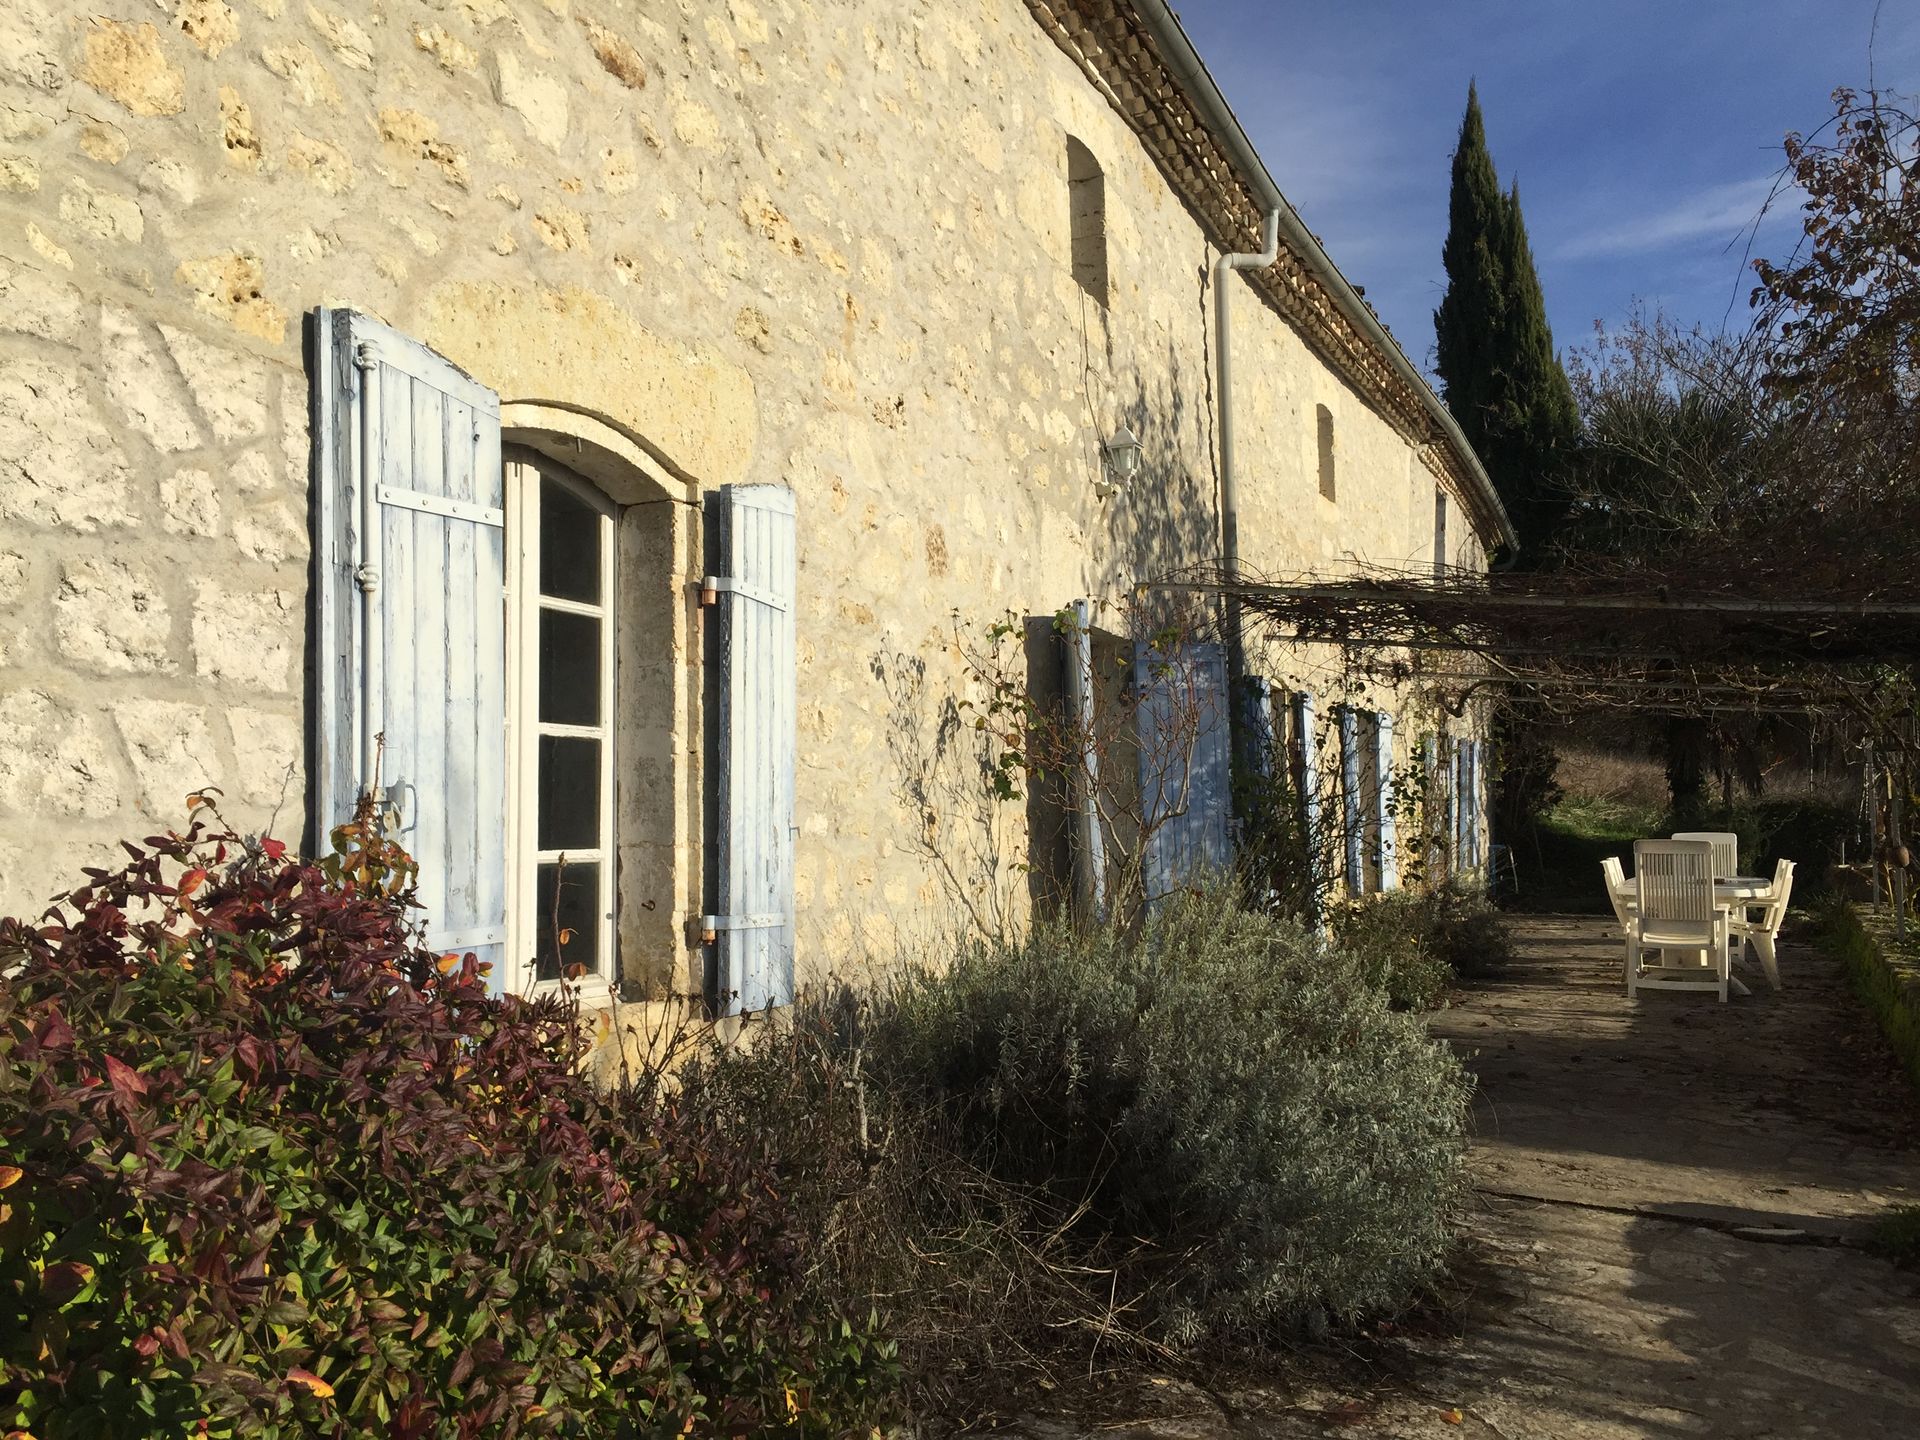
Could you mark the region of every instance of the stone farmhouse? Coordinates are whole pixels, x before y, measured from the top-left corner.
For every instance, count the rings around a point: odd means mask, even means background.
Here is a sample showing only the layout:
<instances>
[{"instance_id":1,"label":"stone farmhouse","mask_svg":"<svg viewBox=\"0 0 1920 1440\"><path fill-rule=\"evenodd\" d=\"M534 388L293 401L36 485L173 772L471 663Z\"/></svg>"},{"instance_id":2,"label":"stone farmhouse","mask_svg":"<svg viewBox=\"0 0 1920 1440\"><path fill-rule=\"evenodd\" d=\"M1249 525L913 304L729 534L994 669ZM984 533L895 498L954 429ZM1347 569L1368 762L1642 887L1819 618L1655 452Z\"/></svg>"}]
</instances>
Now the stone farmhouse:
<instances>
[{"instance_id":1,"label":"stone farmhouse","mask_svg":"<svg viewBox=\"0 0 1920 1440\"><path fill-rule=\"evenodd\" d=\"M431 942L479 952L519 991L574 972L594 997L708 991L727 1009L781 1002L799 978L965 919L1018 924L1035 902L1042 849L1097 893L1101 821L1045 824L983 792L970 653L994 621L1016 616L1038 689L1090 707L1090 653L1128 642L1124 611L1143 583L1227 561L1273 576L1365 563L1480 567L1512 534L1484 473L1430 389L1283 198L1162 0L10 0L0 11L0 908L32 914L122 838L184 823L188 792L215 784L230 822L317 847L377 776L383 813L419 859ZM1471 726L1395 714L1396 697L1335 693L1330 658L1228 633L1224 650L1192 648L1191 689L1266 697L1274 728L1343 814L1349 888L1394 884L1389 766L1419 762L1442 774L1457 867L1480 863L1480 748ZM1223 725L1207 724L1187 756L1180 853L1221 859L1229 832Z\"/></svg>"}]
</instances>

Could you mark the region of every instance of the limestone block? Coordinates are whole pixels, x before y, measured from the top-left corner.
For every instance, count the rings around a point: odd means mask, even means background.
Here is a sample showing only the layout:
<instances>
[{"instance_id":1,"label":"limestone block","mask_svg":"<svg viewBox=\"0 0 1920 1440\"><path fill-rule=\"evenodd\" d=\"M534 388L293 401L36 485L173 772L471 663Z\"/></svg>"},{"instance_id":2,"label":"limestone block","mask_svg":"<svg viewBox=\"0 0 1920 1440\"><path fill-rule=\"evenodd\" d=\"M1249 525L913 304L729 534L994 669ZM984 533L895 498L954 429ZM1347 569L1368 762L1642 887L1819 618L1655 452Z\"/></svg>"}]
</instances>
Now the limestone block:
<instances>
[{"instance_id":1,"label":"limestone block","mask_svg":"<svg viewBox=\"0 0 1920 1440\"><path fill-rule=\"evenodd\" d=\"M182 392L143 334L140 322L129 312L109 305L103 312L101 322L102 355L108 393L131 424L159 450L171 453L199 447L206 441Z\"/></svg>"},{"instance_id":2,"label":"limestone block","mask_svg":"<svg viewBox=\"0 0 1920 1440\"><path fill-rule=\"evenodd\" d=\"M17 689L0 696L0 806L18 814L50 811L60 815L101 817L113 814L121 806L121 784L111 762L109 744L95 720L41 689Z\"/></svg>"},{"instance_id":3,"label":"limestone block","mask_svg":"<svg viewBox=\"0 0 1920 1440\"><path fill-rule=\"evenodd\" d=\"M69 270L73 269L73 260L70 252L47 234L34 221L28 221L25 227L25 233L30 247L45 260Z\"/></svg>"},{"instance_id":4,"label":"limestone block","mask_svg":"<svg viewBox=\"0 0 1920 1440\"><path fill-rule=\"evenodd\" d=\"M303 497L307 494L311 459L309 425L310 392L304 376L283 375L280 384L279 406L281 438L281 459L285 476L292 490ZM270 483L265 456L260 456L259 463L261 472Z\"/></svg>"},{"instance_id":5,"label":"limestone block","mask_svg":"<svg viewBox=\"0 0 1920 1440\"><path fill-rule=\"evenodd\" d=\"M240 799L249 803L276 804L290 791L297 793L305 739L299 715L248 708L231 709L227 716L233 739L233 767L229 782Z\"/></svg>"},{"instance_id":6,"label":"limestone block","mask_svg":"<svg viewBox=\"0 0 1920 1440\"><path fill-rule=\"evenodd\" d=\"M466 153L458 147L441 139L437 123L421 112L403 107L386 107L378 113L378 133L391 153L425 160L436 166L449 182L464 188L470 183L470 164Z\"/></svg>"},{"instance_id":7,"label":"limestone block","mask_svg":"<svg viewBox=\"0 0 1920 1440\"><path fill-rule=\"evenodd\" d=\"M158 327L196 402L221 442L250 441L265 434L268 423L268 391L272 379L259 359L209 343L188 332L164 323Z\"/></svg>"},{"instance_id":8,"label":"limestone block","mask_svg":"<svg viewBox=\"0 0 1920 1440\"><path fill-rule=\"evenodd\" d=\"M30 566L27 557L16 551L0 551L0 608L9 607L16 603L24 593L29 575Z\"/></svg>"},{"instance_id":9,"label":"limestone block","mask_svg":"<svg viewBox=\"0 0 1920 1440\"><path fill-rule=\"evenodd\" d=\"M118 165L128 152L129 143L123 130L109 122L89 118L82 126L79 141L80 150L90 158L106 165Z\"/></svg>"},{"instance_id":10,"label":"limestone block","mask_svg":"<svg viewBox=\"0 0 1920 1440\"><path fill-rule=\"evenodd\" d=\"M160 480L160 491L164 527L171 534L213 535L218 532L221 509L219 491L210 472L197 468L184 468Z\"/></svg>"},{"instance_id":11,"label":"limestone block","mask_svg":"<svg viewBox=\"0 0 1920 1440\"><path fill-rule=\"evenodd\" d=\"M478 52L459 38L437 25L416 25L412 33L415 46L433 57L443 70L450 74L475 70L480 62Z\"/></svg>"},{"instance_id":12,"label":"limestone block","mask_svg":"<svg viewBox=\"0 0 1920 1440\"><path fill-rule=\"evenodd\" d=\"M153 116L179 114L185 107L185 72L166 57L158 30L150 23L124 24L107 18L89 22L80 79L137 115Z\"/></svg>"},{"instance_id":13,"label":"limestone block","mask_svg":"<svg viewBox=\"0 0 1920 1440\"><path fill-rule=\"evenodd\" d=\"M583 14L578 19L586 34L594 55L604 70L628 88L637 89L644 87L647 78L645 65L639 53L625 37Z\"/></svg>"},{"instance_id":14,"label":"limestone block","mask_svg":"<svg viewBox=\"0 0 1920 1440\"><path fill-rule=\"evenodd\" d=\"M268 70L288 84L296 98L304 105L324 104L337 109L341 103L341 94L337 83L324 64L308 45L268 46L261 53L261 58Z\"/></svg>"},{"instance_id":15,"label":"limestone block","mask_svg":"<svg viewBox=\"0 0 1920 1440\"><path fill-rule=\"evenodd\" d=\"M263 159L263 144L256 130L250 105L232 87L222 86L219 92L222 135L228 163L238 169L251 172L260 169Z\"/></svg>"},{"instance_id":16,"label":"limestone block","mask_svg":"<svg viewBox=\"0 0 1920 1440\"><path fill-rule=\"evenodd\" d=\"M532 227L537 237L550 248L561 251L584 251L589 248L588 223L585 216L565 206L553 205L535 212L532 218Z\"/></svg>"},{"instance_id":17,"label":"limestone block","mask_svg":"<svg viewBox=\"0 0 1920 1440\"><path fill-rule=\"evenodd\" d=\"M355 181L355 170L351 159L343 149L332 143L295 132L288 142L286 154L287 168L303 176L325 195L339 195L352 188Z\"/></svg>"},{"instance_id":18,"label":"limestone block","mask_svg":"<svg viewBox=\"0 0 1920 1440\"><path fill-rule=\"evenodd\" d=\"M526 66L514 51L503 49L492 53L489 60L495 96L500 102L519 113L531 134L544 145L556 149L564 142L570 125L568 88L552 75Z\"/></svg>"},{"instance_id":19,"label":"limestone block","mask_svg":"<svg viewBox=\"0 0 1920 1440\"><path fill-rule=\"evenodd\" d=\"M121 700L113 705L113 720L124 742L148 821L170 823L185 815L188 795L208 785L224 785L225 781L205 708L196 705L152 699Z\"/></svg>"},{"instance_id":20,"label":"limestone block","mask_svg":"<svg viewBox=\"0 0 1920 1440\"><path fill-rule=\"evenodd\" d=\"M308 5L306 12L308 19L341 63L352 69L369 70L373 69L373 42L364 29L347 16Z\"/></svg>"},{"instance_id":21,"label":"limestone block","mask_svg":"<svg viewBox=\"0 0 1920 1440\"><path fill-rule=\"evenodd\" d=\"M101 190L76 177L68 181L60 197L60 219L95 238L135 244L146 231L146 220L137 201Z\"/></svg>"},{"instance_id":22,"label":"limestone block","mask_svg":"<svg viewBox=\"0 0 1920 1440\"><path fill-rule=\"evenodd\" d=\"M309 540L303 511L287 501L275 500L264 509L241 514L235 518L232 526L234 541L250 558L279 565L293 559L305 559L309 551Z\"/></svg>"},{"instance_id":23,"label":"limestone block","mask_svg":"<svg viewBox=\"0 0 1920 1440\"><path fill-rule=\"evenodd\" d=\"M228 468L222 488L232 488L249 494L265 491L277 483L271 459L257 450L245 452L233 460Z\"/></svg>"},{"instance_id":24,"label":"limestone block","mask_svg":"<svg viewBox=\"0 0 1920 1440\"><path fill-rule=\"evenodd\" d=\"M0 517L84 533L131 522L128 463L91 403L77 368L40 359L0 361Z\"/></svg>"},{"instance_id":25,"label":"limestone block","mask_svg":"<svg viewBox=\"0 0 1920 1440\"><path fill-rule=\"evenodd\" d=\"M41 181L39 164L29 156L13 154L0 155L0 193L32 193L39 189Z\"/></svg>"},{"instance_id":26,"label":"limestone block","mask_svg":"<svg viewBox=\"0 0 1920 1440\"><path fill-rule=\"evenodd\" d=\"M292 687L295 666L303 640L300 595L283 589L258 590L229 586L214 579L196 581L192 623L192 638L196 673L203 678L261 692L287 693Z\"/></svg>"},{"instance_id":27,"label":"limestone block","mask_svg":"<svg viewBox=\"0 0 1920 1440\"><path fill-rule=\"evenodd\" d=\"M99 555L64 563L54 601L53 626L57 645L64 658L76 667L102 673L170 673L178 668L170 653L172 620L160 583L150 570L111 556Z\"/></svg>"},{"instance_id":28,"label":"limestone block","mask_svg":"<svg viewBox=\"0 0 1920 1440\"><path fill-rule=\"evenodd\" d=\"M285 340L286 312L265 297L265 266L259 255L248 252L236 252L182 260L175 276L192 291L196 308L226 321L242 332L278 344Z\"/></svg>"},{"instance_id":29,"label":"limestone block","mask_svg":"<svg viewBox=\"0 0 1920 1440\"><path fill-rule=\"evenodd\" d=\"M0 328L44 340L63 341L70 339L78 329L81 317L81 298L75 287L39 271L13 265L0 258Z\"/></svg>"},{"instance_id":30,"label":"limestone block","mask_svg":"<svg viewBox=\"0 0 1920 1440\"><path fill-rule=\"evenodd\" d=\"M215 58L238 39L238 23L234 11L222 0L175 0L175 25L192 40L209 59Z\"/></svg>"},{"instance_id":31,"label":"limestone block","mask_svg":"<svg viewBox=\"0 0 1920 1440\"><path fill-rule=\"evenodd\" d=\"M145 167L138 183L141 192L160 197L183 209L190 207L197 202L201 190L200 179L192 169L178 159L162 158L153 161Z\"/></svg>"}]
</instances>

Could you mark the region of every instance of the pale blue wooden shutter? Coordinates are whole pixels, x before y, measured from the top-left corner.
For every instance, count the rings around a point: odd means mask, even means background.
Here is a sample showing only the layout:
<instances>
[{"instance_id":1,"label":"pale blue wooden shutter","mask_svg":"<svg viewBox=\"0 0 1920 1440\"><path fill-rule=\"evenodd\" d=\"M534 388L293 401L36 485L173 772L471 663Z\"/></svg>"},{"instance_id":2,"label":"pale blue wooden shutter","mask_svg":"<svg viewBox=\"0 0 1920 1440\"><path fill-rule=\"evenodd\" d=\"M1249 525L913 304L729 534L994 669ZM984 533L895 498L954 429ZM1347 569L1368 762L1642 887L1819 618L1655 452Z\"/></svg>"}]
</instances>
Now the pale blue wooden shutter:
<instances>
[{"instance_id":1,"label":"pale blue wooden shutter","mask_svg":"<svg viewBox=\"0 0 1920 1440\"><path fill-rule=\"evenodd\" d=\"M791 1004L794 996L794 831L795 827L797 538L794 494L782 485L728 485L706 499L711 553L721 570L704 582L717 592L710 622L716 627L717 689L717 801L716 912L705 917L717 945L716 983L718 1008L725 1015Z\"/></svg>"},{"instance_id":2,"label":"pale blue wooden shutter","mask_svg":"<svg viewBox=\"0 0 1920 1440\"><path fill-rule=\"evenodd\" d=\"M1070 627L1062 638L1068 718L1079 749L1073 782L1074 817L1073 862L1077 905L1083 918L1100 919L1106 914L1107 867L1104 825L1100 807L1100 772L1096 725L1096 688L1093 664L1093 604L1087 598L1074 601L1069 611Z\"/></svg>"},{"instance_id":3,"label":"pale blue wooden shutter","mask_svg":"<svg viewBox=\"0 0 1920 1440\"><path fill-rule=\"evenodd\" d=\"M1454 738L1449 743L1449 812L1454 873L1463 874L1470 865L1465 838L1469 834L1468 816L1468 794L1466 786L1466 743Z\"/></svg>"},{"instance_id":4,"label":"pale blue wooden shutter","mask_svg":"<svg viewBox=\"0 0 1920 1440\"><path fill-rule=\"evenodd\" d=\"M416 859L425 942L440 952L473 952L488 966L496 994L504 982L507 896L504 480L497 395L416 341L354 311L316 311L315 400L318 519L315 797L319 834L349 818L378 766L379 803L392 835Z\"/></svg>"},{"instance_id":5,"label":"pale blue wooden shutter","mask_svg":"<svg viewBox=\"0 0 1920 1440\"><path fill-rule=\"evenodd\" d=\"M1317 745L1315 699L1311 692L1300 691L1293 698L1295 743L1293 761L1296 768L1296 784L1300 799L1301 821L1309 858L1317 873L1322 859L1319 793L1319 763Z\"/></svg>"},{"instance_id":6,"label":"pale blue wooden shutter","mask_svg":"<svg viewBox=\"0 0 1920 1440\"><path fill-rule=\"evenodd\" d=\"M1393 812L1392 767L1394 720L1391 714L1379 711L1377 717L1376 779L1377 783L1379 851L1378 860L1381 889L1392 890L1398 887L1395 820Z\"/></svg>"},{"instance_id":7,"label":"pale blue wooden shutter","mask_svg":"<svg viewBox=\"0 0 1920 1440\"><path fill-rule=\"evenodd\" d=\"M1224 647L1202 642L1163 652L1143 642L1136 645L1134 658L1142 822L1148 834L1143 859L1143 883L1148 904L1230 864L1231 730Z\"/></svg>"},{"instance_id":8,"label":"pale blue wooden shutter","mask_svg":"<svg viewBox=\"0 0 1920 1440\"><path fill-rule=\"evenodd\" d=\"M1352 706L1341 706L1338 716L1342 771L1342 813L1345 879L1349 895L1357 896L1364 893L1364 824L1360 784L1361 774L1358 727L1358 713Z\"/></svg>"},{"instance_id":9,"label":"pale blue wooden shutter","mask_svg":"<svg viewBox=\"0 0 1920 1440\"><path fill-rule=\"evenodd\" d=\"M1483 863L1483 785L1482 762L1484 741L1473 740L1467 746L1467 762L1469 809L1468 853L1470 865L1477 868Z\"/></svg>"}]
</instances>

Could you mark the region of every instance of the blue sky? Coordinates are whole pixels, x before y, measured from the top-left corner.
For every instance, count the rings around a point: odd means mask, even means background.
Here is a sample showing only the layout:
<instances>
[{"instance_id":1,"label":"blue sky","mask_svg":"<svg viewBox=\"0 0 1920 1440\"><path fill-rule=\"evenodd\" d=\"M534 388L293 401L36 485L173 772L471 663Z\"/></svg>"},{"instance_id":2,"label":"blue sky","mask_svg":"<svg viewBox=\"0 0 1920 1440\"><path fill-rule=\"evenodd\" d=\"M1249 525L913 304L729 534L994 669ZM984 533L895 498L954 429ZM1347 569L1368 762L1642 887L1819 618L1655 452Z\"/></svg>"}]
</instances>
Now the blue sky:
<instances>
[{"instance_id":1,"label":"blue sky","mask_svg":"<svg viewBox=\"0 0 1920 1440\"><path fill-rule=\"evenodd\" d=\"M1283 190L1344 272L1374 304L1416 364L1431 368L1432 312L1441 297L1449 163L1470 78L1477 81L1492 153L1503 184L1517 179L1558 347L1588 344L1595 320L1617 323L1637 299L1687 324L1744 326L1751 270L1742 271L1749 230L1781 162L1782 133L1820 125L1836 85L1878 83L1908 92L1920 90L1920 0L1434 0L1183 0L1180 18ZM1753 252L1784 256L1798 231L1791 196L1761 224Z\"/></svg>"}]
</instances>

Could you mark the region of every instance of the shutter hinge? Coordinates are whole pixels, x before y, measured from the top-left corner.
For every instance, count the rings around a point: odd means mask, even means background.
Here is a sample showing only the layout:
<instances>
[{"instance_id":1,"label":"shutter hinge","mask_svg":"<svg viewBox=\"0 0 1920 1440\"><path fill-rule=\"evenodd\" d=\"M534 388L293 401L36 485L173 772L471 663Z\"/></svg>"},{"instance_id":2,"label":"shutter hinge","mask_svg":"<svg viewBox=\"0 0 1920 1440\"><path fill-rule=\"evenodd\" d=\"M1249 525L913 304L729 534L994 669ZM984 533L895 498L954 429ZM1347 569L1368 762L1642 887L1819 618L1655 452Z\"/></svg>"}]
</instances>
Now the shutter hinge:
<instances>
[{"instance_id":1,"label":"shutter hinge","mask_svg":"<svg viewBox=\"0 0 1920 1440\"><path fill-rule=\"evenodd\" d=\"M362 592L370 597L379 590L379 568L370 562L359 565L354 572L354 578Z\"/></svg>"},{"instance_id":2,"label":"shutter hinge","mask_svg":"<svg viewBox=\"0 0 1920 1440\"><path fill-rule=\"evenodd\" d=\"M787 923L787 916L776 913L725 915L704 915L699 918L700 943L710 944L716 942L720 930L732 931L779 928Z\"/></svg>"},{"instance_id":3,"label":"shutter hinge","mask_svg":"<svg viewBox=\"0 0 1920 1440\"><path fill-rule=\"evenodd\" d=\"M364 372L376 368L379 362L374 345L370 342L361 342L355 347L354 362L355 367Z\"/></svg>"},{"instance_id":4,"label":"shutter hinge","mask_svg":"<svg viewBox=\"0 0 1920 1440\"><path fill-rule=\"evenodd\" d=\"M787 600L774 592L747 582L728 577L719 577L708 575L701 580L699 590L699 602L703 608L717 604L720 591L730 592L782 612L790 608Z\"/></svg>"}]
</instances>

